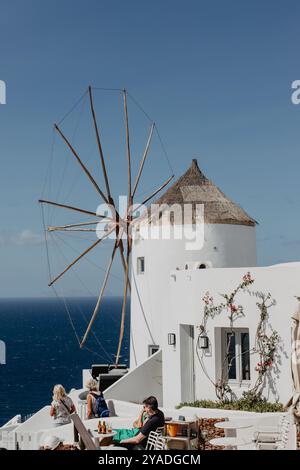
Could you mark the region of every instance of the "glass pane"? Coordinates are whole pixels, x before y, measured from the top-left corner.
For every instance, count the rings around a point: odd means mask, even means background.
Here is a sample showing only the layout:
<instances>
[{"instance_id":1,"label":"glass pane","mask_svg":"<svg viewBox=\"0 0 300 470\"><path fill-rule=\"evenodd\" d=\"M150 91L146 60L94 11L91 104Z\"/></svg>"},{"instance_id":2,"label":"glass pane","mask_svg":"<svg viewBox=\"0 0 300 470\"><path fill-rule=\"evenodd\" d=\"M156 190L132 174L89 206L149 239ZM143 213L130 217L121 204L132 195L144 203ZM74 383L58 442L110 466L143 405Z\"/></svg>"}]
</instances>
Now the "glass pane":
<instances>
[{"instance_id":1,"label":"glass pane","mask_svg":"<svg viewBox=\"0 0 300 470\"><path fill-rule=\"evenodd\" d=\"M236 354L235 350L236 342L236 337L235 333L227 333L227 347L228 355L227 353L228 374L228 380L232 380L236 379Z\"/></svg>"},{"instance_id":2,"label":"glass pane","mask_svg":"<svg viewBox=\"0 0 300 470\"><path fill-rule=\"evenodd\" d=\"M138 274L144 273L145 269L145 262L144 257L139 257L137 260L137 268Z\"/></svg>"},{"instance_id":3,"label":"glass pane","mask_svg":"<svg viewBox=\"0 0 300 470\"><path fill-rule=\"evenodd\" d=\"M250 380L250 355L249 348L250 350L249 343L249 333L241 333L241 350L242 376L242 380Z\"/></svg>"}]
</instances>

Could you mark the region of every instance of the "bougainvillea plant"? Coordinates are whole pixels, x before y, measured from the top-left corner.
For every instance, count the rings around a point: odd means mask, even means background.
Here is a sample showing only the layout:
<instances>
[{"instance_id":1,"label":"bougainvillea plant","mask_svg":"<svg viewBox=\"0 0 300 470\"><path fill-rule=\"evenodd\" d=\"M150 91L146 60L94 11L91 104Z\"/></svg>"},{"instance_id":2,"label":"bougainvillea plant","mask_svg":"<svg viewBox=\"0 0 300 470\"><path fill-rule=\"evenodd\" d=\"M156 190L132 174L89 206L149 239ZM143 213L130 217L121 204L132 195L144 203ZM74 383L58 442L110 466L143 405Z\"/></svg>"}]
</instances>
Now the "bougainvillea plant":
<instances>
[{"instance_id":1,"label":"bougainvillea plant","mask_svg":"<svg viewBox=\"0 0 300 470\"><path fill-rule=\"evenodd\" d=\"M229 327L232 337L234 334L234 325L237 320L245 315L243 306L236 303L236 297L239 292L246 292L259 298L259 300L256 304L260 313L256 334L254 347L243 353L257 353L259 358L258 362L255 369L258 374L257 379L252 389L247 392L248 396L250 393L252 399L261 395L265 376L272 366L275 358L276 349L280 339L278 333L274 330L268 337L267 332L267 324L269 317L268 309L276 303L271 297L271 294L265 294L258 292L250 292L249 287L255 282L249 271L243 277L238 286L229 294L220 294L224 301L216 305L212 296L209 292L206 292L203 298L204 306L204 313L202 322L199 327L201 334L206 332L208 320L213 318L224 311L228 313ZM225 357L222 364L220 378L216 383L211 378L210 381L214 384L217 398L224 403L234 400L235 396L228 383L228 374L231 366L236 357L230 355L230 349L231 337L229 337ZM202 361L200 361L203 368L204 368Z\"/></svg>"}]
</instances>

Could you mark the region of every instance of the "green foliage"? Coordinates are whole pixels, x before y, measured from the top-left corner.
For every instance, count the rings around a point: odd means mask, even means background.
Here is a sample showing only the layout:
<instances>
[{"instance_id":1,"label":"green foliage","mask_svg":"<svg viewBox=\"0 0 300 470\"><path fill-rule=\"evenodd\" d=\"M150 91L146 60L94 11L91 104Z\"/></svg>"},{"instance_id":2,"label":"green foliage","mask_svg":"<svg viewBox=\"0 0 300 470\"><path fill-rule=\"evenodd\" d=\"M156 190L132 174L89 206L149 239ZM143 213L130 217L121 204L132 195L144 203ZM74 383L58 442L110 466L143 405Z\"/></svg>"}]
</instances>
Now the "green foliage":
<instances>
[{"instance_id":1,"label":"green foliage","mask_svg":"<svg viewBox=\"0 0 300 470\"><path fill-rule=\"evenodd\" d=\"M219 401L207 400L198 400L192 403L182 403L176 407L180 408L185 406L201 408L210 408L230 410L236 410L258 412L280 412L284 411L284 405L280 403L272 403L268 402L266 398L251 392L244 392L242 398L228 403L223 403Z\"/></svg>"}]
</instances>

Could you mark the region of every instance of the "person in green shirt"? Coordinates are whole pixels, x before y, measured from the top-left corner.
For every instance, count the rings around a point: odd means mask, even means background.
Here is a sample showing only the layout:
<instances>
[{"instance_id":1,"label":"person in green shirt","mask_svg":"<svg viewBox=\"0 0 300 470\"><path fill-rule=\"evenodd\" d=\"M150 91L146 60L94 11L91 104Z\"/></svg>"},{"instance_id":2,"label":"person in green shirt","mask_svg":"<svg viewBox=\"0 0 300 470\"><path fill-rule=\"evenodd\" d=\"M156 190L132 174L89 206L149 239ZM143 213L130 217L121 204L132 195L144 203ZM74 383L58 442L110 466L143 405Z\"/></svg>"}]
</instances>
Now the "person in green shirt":
<instances>
[{"instance_id":1,"label":"person in green shirt","mask_svg":"<svg viewBox=\"0 0 300 470\"><path fill-rule=\"evenodd\" d=\"M128 439L135 437L146 422L148 420L149 416L145 409L145 401L147 400L144 400L142 409L137 419L134 421L133 426L131 429L113 429L113 431L117 433L116 434L113 438L113 442L116 443L120 443L121 440Z\"/></svg>"}]
</instances>

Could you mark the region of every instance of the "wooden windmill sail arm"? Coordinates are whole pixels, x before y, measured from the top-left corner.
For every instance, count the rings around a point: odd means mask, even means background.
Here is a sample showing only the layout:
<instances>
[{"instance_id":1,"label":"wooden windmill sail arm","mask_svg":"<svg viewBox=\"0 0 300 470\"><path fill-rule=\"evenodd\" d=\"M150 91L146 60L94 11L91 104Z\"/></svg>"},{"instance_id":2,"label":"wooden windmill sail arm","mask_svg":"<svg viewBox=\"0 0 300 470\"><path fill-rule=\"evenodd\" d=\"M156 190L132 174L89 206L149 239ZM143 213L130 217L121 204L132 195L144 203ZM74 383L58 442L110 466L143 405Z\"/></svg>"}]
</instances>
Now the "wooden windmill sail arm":
<instances>
[{"instance_id":1,"label":"wooden windmill sail arm","mask_svg":"<svg viewBox=\"0 0 300 470\"><path fill-rule=\"evenodd\" d=\"M126 310L128 291L129 279L129 260L130 254L127 250L126 265L125 281L124 286L123 300L122 309L121 320L120 329L119 340L117 352L116 356L115 365L117 366L119 362L124 333L125 322Z\"/></svg>"},{"instance_id":2,"label":"wooden windmill sail arm","mask_svg":"<svg viewBox=\"0 0 300 470\"><path fill-rule=\"evenodd\" d=\"M51 205L62 208L65 208L71 210L89 215L91 215L102 218L106 218L107 217L103 215L99 215L95 212L90 211L73 206L68 205L59 203L53 201L41 199L38 202L42 204L46 204Z\"/></svg>"},{"instance_id":3,"label":"wooden windmill sail arm","mask_svg":"<svg viewBox=\"0 0 300 470\"><path fill-rule=\"evenodd\" d=\"M150 129L150 131L149 136L147 142L142 159L140 163L139 169L134 186L132 194L132 198L135 195L138 185L142 172L148 153L149 150L155 124L153 122Z\"/></svg>"},{"instance_id":4,"label":"wooden windmill sail arm","mask_svg":"<svg viewBox=\"0 0 300 470\"><path fill-rule=\"evenodd\" d=\"M90 172L84 164L75 150L71 144L61 131L57 124L55 124L54 127L60 135L71 151L72 153L75 157L82 169L92 183L93 185L104 201L104 202L108 204L108 200L93 177Z\"/></svg>"},{"instance_id":5,"label":"wooden windmill sail arm","mask_svg":"<svg viewBox=\"0 0 300 470\"><path fill-rule=\"evenodd\" d=\"M128 177L128 201L131 197L131 193L132 195L131 188L131 155L130 150L129 129L128 115L127 102L127 94L125 88L123 91L124 115L125 115L125 125L126 137L127 157Z\"/></svg>"},{"instance_id":6,"label":"wooden windmill sail arm","mask_svg":"<svg viewBox=\"0 0 300 470\"><path fill-rule=\"evenodd\" d=\"M91 225L97 225L99 222L99 220L95 220L95 221L84 222L71 224L68 224L60 226L50 226L46 229L49 231L53 231L63 229L79 227Z\"/></svg>"},{"instance_id":7,"label":"wooden windmill sail arm","mask_svg":"<svg viewBox=\"0 0 300 470\"><path fill-rule=\"evenodd\" d=\"M127 268L127 263L124 254L124 250L123 241L121 238L119 241L119 245L118 245L121 257L121 260L123 268L125 274L126 276ZM128 287L131 292L131 284L129 280L129 284Z\"/></svg>"},{"instance_id":8,"label":"wooden windmill sail arm","mask_svg":"<svg viewBox=\"0 0 300 470\"><path fill-rule=\"evenodd\" d=\"M111 256L105 275L104 280L102 284L98 299L89 323L80 344L81 349L84 345L87 339L88 335L97 316L99 312L100 306L108 280L112 265L115 255L117 248L117 242L116 240Z\"/></svg>"},{"instance_id":9,"label":"wooden windmill sail arm","mask_svg":"<svg viewBox=\"0 0 300 470\"><path fill-rule=\"evenodd\" d=\"M174 177L174 175L173 175L170 177L157 189L149 196L143 200L142 205L146 204L146 203L162 190L166 186L167 186Z\"/></svg>"},{"instance_id":10,"label":"wooden windmill sail arm","mask_svg":"<svg viewBox=\"0 0 300 470\"><path fill-rule=\"evenodd\" d=\"M58 280L73 266L88 253L100 243L105 239L113 232L115 228L113 228L107 232L103 237L99 239L90 246L83 252L70 263L64 270L51 281L48 285L49 287L51 286Z\"/></svg>"},{"instance_id":11,"label":"wooden windmill sail arm","mask_svg":"<svg viewBox=\"0 0 300 470\"><path fill-rule=\"evenodd\" d=\"M101 222L97 221L83 222L82 223L70 224L59 226L48 226L47 229L48 232L57 231L91 231L95 232L99 230L98 229L90 228L79 228L82 227L92 225L98 225L99 223L103 223L103 221ZM114 220L103 215L103 218L108 219L112 222ZM116 226L116 221L115 224Z\"/></svg>"},{"instance_id":12,"label":"wooden windmill sail arm","mask_svg":"<svg viewBox=\"0 0 300 470\"><path fill-rule=\"evenodd\" d=\"M137 212L138 210L150 200L157 194L166 186L167 186L174 177L174 175L173 175L167 179L163 184L150 195L146 198L144 199L142 203L135 208L134 207L133 213Z\"/></svg>"},{"instance_id":13,"label":"wooden windmill sail arm","mask_svg":"<svg viewBox=\"0 0 300 470\"><path fill-rule=\"evenodd\" d=\"M96 228L72 228L54 227L48 227L47 231L50 232L56 231L65 232L94 232L94 233L98 231Z\"/></svg>"},{"instance_id":14,"label":"wooden windmill sail arm","mask_svg":"<svg viewBox=\"0 0 300 470\"><path fill-rule=\"evenodd\" d=\"M90 106L93 120L96 136L97 143L101 161L102 169L106 187L108 201L109 200L111 199L111 195L108 178L106 168L103 151L102 148L96 117L96 113L95 113L93 101L92 90L91 86L90 85L88 89L90 101Z\"/></svg>"}]
</instances>

